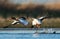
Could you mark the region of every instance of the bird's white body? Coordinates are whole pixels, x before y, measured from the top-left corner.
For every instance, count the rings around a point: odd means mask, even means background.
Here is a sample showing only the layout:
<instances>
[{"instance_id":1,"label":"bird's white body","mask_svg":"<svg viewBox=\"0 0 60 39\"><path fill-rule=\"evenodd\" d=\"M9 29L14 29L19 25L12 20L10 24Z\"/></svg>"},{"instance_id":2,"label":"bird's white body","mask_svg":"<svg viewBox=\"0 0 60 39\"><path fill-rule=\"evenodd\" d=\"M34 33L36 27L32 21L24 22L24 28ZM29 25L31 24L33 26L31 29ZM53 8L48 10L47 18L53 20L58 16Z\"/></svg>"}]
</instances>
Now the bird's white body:
<instances>
[{"instance_id":1,"label":"bird's white body","mask_svg":"<svg viewBox=\"0 0 60 39\"><path fill-rule=\"evenodd\" d=\"M32 25L41 24L42 24L42 21L38 19L33 18Z\"/></svg>"}]
</instances>

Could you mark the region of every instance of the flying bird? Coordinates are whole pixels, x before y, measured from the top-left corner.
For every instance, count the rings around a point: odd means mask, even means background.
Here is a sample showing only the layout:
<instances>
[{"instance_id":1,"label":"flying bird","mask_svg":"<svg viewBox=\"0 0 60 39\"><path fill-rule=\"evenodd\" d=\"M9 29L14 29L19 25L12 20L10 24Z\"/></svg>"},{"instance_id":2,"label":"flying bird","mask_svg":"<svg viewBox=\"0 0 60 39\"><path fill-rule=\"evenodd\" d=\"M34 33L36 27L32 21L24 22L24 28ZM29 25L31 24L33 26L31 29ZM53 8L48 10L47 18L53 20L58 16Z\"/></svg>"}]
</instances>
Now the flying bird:
<instances>
[{"instance_id":1,"label":"flying bird","mask_svg":"<svg viewBox=\"0 0 60 39\"><path fill-rule=\"evenodd\" d=\"M45 16L43 16L39 18L31 18L33 19L32 22L32 27L37 26L35 27L40 28L41 25L43 20L47 17Z\"/></svg>"},{"instance_id":2,"label":"flying bird","mask_svg":"<svg viewBox=\"0 0 60 39\"><path fill-rule=\"evenodd\" d=\"M15 19L12 23L12 25L19 24L21 23L22 24L26 26L27 24L28 26L28 22L29 23L25 17L20 17L19 19Z\"/></svg>"}]
</instances>

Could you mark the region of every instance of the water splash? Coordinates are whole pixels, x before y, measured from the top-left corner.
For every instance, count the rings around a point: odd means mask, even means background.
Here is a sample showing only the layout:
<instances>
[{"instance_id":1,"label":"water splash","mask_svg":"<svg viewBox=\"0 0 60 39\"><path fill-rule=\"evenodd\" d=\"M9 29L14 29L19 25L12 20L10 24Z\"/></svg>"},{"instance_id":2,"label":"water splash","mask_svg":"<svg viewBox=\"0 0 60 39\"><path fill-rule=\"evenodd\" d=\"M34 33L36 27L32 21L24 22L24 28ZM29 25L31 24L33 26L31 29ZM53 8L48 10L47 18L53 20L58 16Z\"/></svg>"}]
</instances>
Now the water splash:
<instances>
[{"instance_id":1,"label":"water splash","mask_svg":"<svg viewBox=\"0 0 60 39\"><path fill-rule=\"evenodd\" d=\"M39 37L39 33L38 32L34 32L36 33L33 33L33 37Z\"/></svg>"}]
</instances>

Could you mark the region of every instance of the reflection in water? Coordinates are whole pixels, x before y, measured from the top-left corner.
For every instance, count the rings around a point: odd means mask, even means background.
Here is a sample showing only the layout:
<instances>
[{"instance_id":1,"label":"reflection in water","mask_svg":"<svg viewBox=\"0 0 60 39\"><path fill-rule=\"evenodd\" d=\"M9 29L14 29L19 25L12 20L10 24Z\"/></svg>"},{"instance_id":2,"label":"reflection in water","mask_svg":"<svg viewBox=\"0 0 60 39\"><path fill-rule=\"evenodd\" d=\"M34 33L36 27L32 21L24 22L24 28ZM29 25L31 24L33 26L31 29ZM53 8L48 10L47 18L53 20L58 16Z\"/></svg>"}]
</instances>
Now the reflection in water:
<instances>
[{"instance_id":1,"label":"reflection in water","mask_svg":"<svg viewBox=\"0 0 60 39\"><path fill-rule=\"evenodd\" d=\"M39 37L39 33L35 33L31 36L34 37Z\"/></svg>"},{"instance_id":2,"label":"reflection in water","mask_svg":"<svg viewBox=\"0 0 60 39\"><path fill-rule=\"evenodd\" d=\"M32 34L32 37L39 37L39 32L37 30L36 32Z\"/></svg>"},{"instance_id":3,"label":"reflection in water","mask_svg":"<svg viewBox=\"0 0 60 39\"><path fill-rule=\"evenodd\" d=\"M0 39L60 39L60 34L45 34L33 33L18 33L20 34L16 33L3 33L5 34L0 33Z\"/></svg>"}]
</instances>

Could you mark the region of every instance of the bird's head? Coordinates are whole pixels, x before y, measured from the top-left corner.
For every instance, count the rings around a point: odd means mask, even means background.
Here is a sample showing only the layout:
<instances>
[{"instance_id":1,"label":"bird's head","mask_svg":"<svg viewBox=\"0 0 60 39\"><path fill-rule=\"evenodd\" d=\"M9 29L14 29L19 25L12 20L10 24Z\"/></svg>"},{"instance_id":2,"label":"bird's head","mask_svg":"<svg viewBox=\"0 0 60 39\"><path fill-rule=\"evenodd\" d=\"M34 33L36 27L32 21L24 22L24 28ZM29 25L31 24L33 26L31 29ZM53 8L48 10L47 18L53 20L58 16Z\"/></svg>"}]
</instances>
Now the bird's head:
<instances>
[{"instance_id":1,"label":"bird's head","mask_svg":"<svg viewBox=\"0 0 60 39\"><path fill-rule=\"evenodd\" d=\"M11 19L16 20L16 18L15 17L11 17Z\"/></svg>"}]
</instances>

